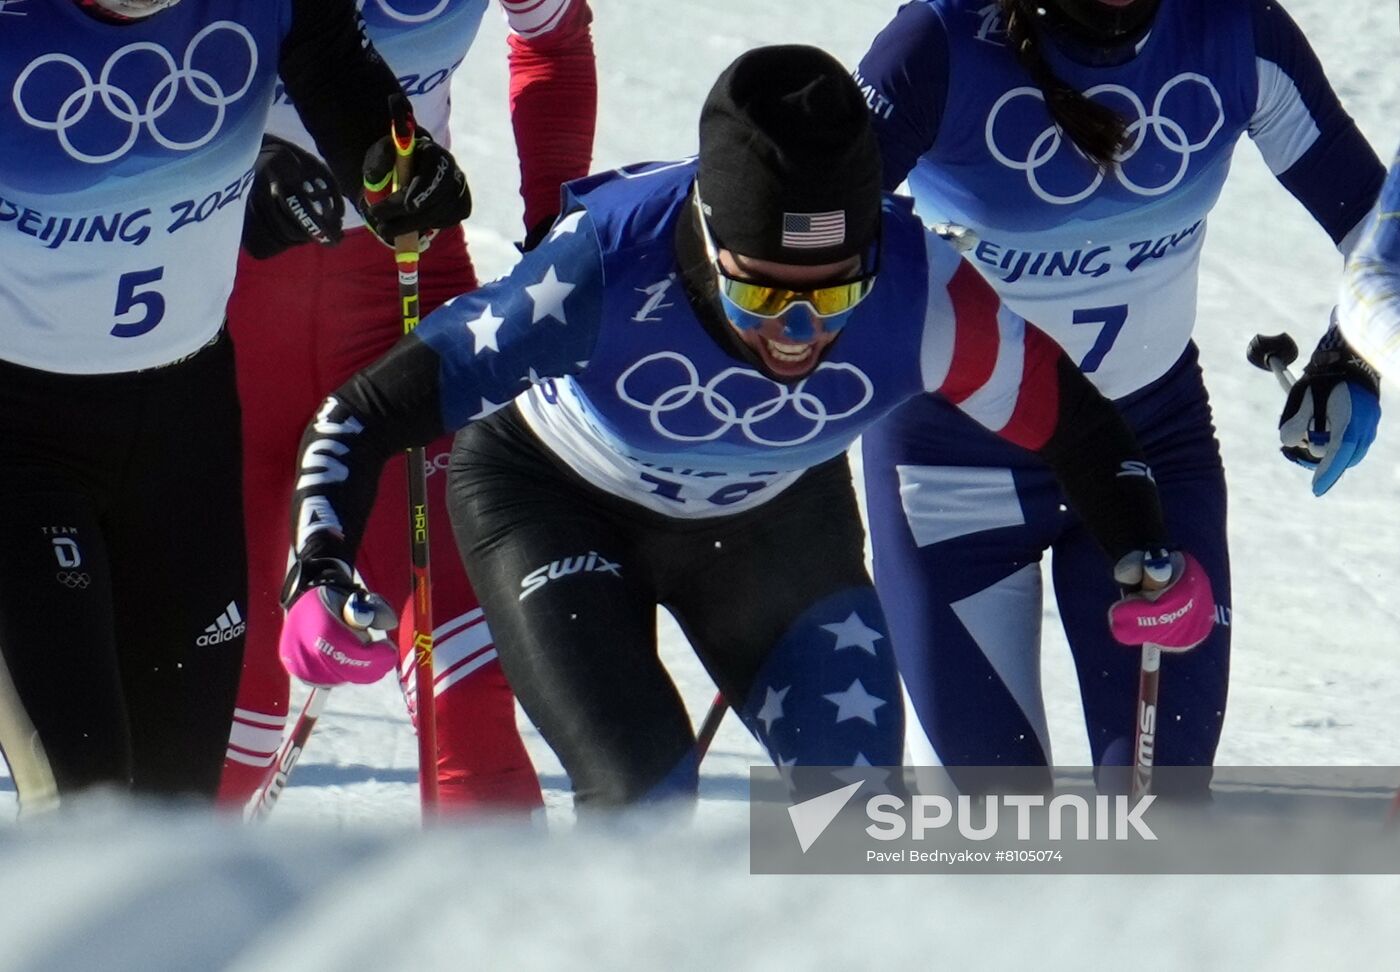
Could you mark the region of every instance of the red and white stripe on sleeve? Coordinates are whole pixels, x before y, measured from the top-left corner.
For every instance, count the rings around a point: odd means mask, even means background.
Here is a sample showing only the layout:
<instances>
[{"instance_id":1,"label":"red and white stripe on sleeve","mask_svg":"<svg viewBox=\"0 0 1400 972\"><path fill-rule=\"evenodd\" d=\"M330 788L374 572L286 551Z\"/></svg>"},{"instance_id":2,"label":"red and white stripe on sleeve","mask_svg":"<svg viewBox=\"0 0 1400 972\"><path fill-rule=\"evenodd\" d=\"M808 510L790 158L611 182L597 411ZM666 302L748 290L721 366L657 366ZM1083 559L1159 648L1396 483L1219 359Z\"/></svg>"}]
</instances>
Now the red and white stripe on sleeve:
<instances>
[{"instance_id":1,"label":"red and white stripe on sleeve","mask_svg":"<svg viewBox=\"0 0 1400 972\"><path fill-rule=\"evenodd\" d=\"M574 10L585 5L574 0L501 0L511 30L520 37L528 39L546 34L555 29Z\"/></svg>"},{"instance_id":2,"label":"red and white stripe on sleeve","mask_svg":"<svg viewBox=\"0 0 1400 972\"><path fill-rule=\"evenodd\" d=\"M510 108L521 169L521 194L525 202L524 221L527 232L558 212L560 184L587 174L590 169L597 110L596 64L590 29L592 16L586 0L501 0L510 28Z\"/></svg>"},{"instance_id":3,"label":"red and white stripe on sleeve","mask_svg":"<svg viewBox=\"0 0 1400 972\"><path fill-rule=\"evenodd\" d=\"M1057 427L1060 400L1058 366L1062 353L1058 345L1003 304L993 289L949 244L930 233L928 239L930 292L920 359L926 388L946 398L978 422L1014 444L1036 451L1046 444Z\"/></svg>"}]
</instances>

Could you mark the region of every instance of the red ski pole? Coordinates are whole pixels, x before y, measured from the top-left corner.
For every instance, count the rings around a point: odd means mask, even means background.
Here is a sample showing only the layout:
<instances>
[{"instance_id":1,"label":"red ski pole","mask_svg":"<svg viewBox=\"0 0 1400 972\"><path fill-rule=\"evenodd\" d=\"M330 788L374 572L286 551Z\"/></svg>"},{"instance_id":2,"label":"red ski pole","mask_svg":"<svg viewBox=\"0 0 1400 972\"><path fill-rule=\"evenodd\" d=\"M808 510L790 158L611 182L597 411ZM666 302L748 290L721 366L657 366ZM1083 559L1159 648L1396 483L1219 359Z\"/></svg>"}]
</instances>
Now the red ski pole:
<instances>
[{"instance_id":1,"label":"red ski pole","mask_svg":"<svg viewBox=\"0 0 1400 972\"><path fill-rule=\"evenodd\" d=\"M1134 801L1151 792L1157 724L1161 653L1161 648L1155 644L1146 643L1142 644L1137 711L1133 750L1133 769L1130 795Z\"/></svg>"},{"instance_id":2,"label":"red ski pole","mask_svg":"<svg viewBox=\"0 0 1400 972\"><path fill-rule=\"evenodd\" d=\"M433 638L425 451L420 447L407 450L413 616L412 644L415 662L416 708L420 794L425 820L433 814L438 801L437 752L433 661ZM417 233L400 234L393 242L398 273L400 304L404 334L412 332L419 323L419 241ZM390 99L391 129L396 154L392 190L399 191L410 181L416 129L408 98L397 94Z\"/></svg>"},{"instance_id":3,"label":"red ski pole","mask_svg":"<svg viewBox=\"0 0 1400 972\"><path fill-rule=\"evenodd\" d=\"M321 686L312 686L302 706L291 732L284 741L267 775L258 789L245 814L248 821L260 821L269 814L286 786L293 769L312 733L330 692L329 688Z\"/></svg>"},{"instance_id":4,"label":"red ski pole","mask_svg":"<svg viewBox=\"0 0 1400 972\"><path fill-rule=\"evenodd\" d=\"M424 817L430 816L438 801L436 726L434 696L432 615L427 524L426 469L424 450L420 447L407 452L411 563L411 586L414 608L413 631L420 794ZM314 729L331 689L312 685L293 726L247 810L248 820L261 820L268 815L288 782L289 776ZM398 274L400 305L404 334L413 330L419 322L419 243L417 233L401 234L393 240ZM390 97L391 133L396 155L390 190L397 191L410 180L416 126L408 99L399 94Z\"/></svg>"}]
</instances>

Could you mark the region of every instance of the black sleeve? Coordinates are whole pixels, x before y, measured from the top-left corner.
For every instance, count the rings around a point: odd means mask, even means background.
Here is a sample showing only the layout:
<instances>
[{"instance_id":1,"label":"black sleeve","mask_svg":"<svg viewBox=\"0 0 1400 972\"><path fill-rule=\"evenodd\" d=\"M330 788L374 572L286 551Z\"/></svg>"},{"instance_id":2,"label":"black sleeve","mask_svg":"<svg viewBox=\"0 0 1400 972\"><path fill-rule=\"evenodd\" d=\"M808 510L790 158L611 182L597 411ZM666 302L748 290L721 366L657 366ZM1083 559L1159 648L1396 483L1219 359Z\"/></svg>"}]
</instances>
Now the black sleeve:
<instances>
[{"instance_id":1,"label":"black sleeve","mask_svg":"<svg viewBox=\"0 0 1400 972\"><path fill-rule=\"evenodd\" d=\"M299 466L292 507L293 542L299 569L283 596L286 602L339 562L352 565L374 500L384 463L408 447L427 444L444 433L438 390L440 377L439 356L414 333L403 338L385 356L356 374L325 400L304 433L298 451Z\"/></svg>"},{"instance_id":2,"label":"black sleeve","mask_svg":"<svg viewBox=\"0 0 1400 972\"><path fill-rule=\"evenodd\" d=\"M280 52L279 71L288 93L319 152L334 173L348 197L358 199L364 155L371 144L389 132L388 98L402 90L395 77L371 44L353 0L292 0L292 21Z\"/></svg>"},{"instance_id":3,"label":"black sleeve","mask_svg":"<svg viewBox=\"0 0 1400 972\"><path fill-rule=\"evenodd\" d=\"M1061 356L1058 364L1059 414L1052 435L1037 453L1052 467L1073 509L1114 562L1130 551L1170 546L1155 482L1133 433L1112 403L1104 398L1068 357Z\"/></svg>"},{"instance_id":4,"label":"black sleeve","mask_svg":"<svg viewBox=\"0 0 1400 972\"><path fill-rule=\"evenodd\" d=\"M325 400L303 436L298 454L300 466L293 497L292 527L295 553L305 569L308 561L353 563L384 463L409 447L427 444L445 432L465 426L509 402L539 379L579 373L593 354L603 322L603 265L598 237L586 211L578 207L556 226L556 235L525 255L506 276L437 308L384 356L352 377ZM561 302L547 317L562 326L539 326L533 288L546 278L558 281L559 274L567 281L567 315Z\"/></svg>"}]
</instances>

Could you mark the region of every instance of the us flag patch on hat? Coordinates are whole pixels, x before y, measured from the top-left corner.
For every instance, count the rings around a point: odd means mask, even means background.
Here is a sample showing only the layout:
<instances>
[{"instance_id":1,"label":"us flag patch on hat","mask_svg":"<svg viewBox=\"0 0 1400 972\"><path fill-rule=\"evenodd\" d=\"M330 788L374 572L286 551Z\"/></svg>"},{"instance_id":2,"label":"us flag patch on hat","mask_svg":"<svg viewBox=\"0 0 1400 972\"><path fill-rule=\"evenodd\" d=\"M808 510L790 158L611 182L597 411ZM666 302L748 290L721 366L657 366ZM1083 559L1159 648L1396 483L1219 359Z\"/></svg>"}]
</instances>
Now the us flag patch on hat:
<instances>
[{"instance_id":1,"label":"us flag patch on hat","mask_svg":"<svg viewBox=\"0 0 1400 972\"><path fill-rule=\"evenodd\" d=\"M841 244L845 240L846 224L844 209L821 213L784 213L781 243L784 247L799 248L824 248Z\"/></svg>"}]
</instances>

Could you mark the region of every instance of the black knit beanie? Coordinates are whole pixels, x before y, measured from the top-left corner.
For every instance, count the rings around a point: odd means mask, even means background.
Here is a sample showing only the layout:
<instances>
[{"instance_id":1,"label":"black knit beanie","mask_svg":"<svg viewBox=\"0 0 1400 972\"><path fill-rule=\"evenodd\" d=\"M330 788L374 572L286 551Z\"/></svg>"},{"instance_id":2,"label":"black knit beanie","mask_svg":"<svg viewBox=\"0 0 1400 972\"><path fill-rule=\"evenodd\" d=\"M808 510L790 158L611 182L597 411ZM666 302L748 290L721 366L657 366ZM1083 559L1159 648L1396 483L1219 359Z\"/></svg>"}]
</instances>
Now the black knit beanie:
<instances>
[{"instance_id":1,"label":"black knit beanie","mask_svg":"<svg viewBox=\"0 0 1400 972\"><path fill-rule=\"evenodd\" d=\"M811 46L789 45L758 48L743 54L721 74L702 107L699 126L698 191L711 228L720 245L742 255L792 264L815 265L864 254L879 233L881 201L881 164L865 101L846 69L830 54Z\"/></svg>"}]
</instances>

